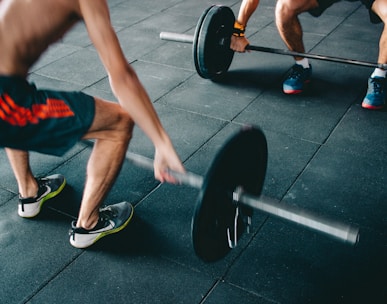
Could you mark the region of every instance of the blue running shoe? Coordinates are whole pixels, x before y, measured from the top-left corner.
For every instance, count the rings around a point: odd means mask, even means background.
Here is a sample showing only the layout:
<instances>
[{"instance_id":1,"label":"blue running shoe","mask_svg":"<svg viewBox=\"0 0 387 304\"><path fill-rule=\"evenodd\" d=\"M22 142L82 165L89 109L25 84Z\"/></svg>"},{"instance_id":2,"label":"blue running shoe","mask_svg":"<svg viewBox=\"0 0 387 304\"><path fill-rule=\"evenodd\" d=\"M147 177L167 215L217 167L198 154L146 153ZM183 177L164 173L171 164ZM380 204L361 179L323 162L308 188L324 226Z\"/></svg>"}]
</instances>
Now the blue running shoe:
<instances>
[{"instance_id":1,"label":"blue running shoe","mask_svg":"<svg viewBox=\"0 0 387 304\"><path fill-rule=\"evenodd\" d=\"M377 110L379 110L383 108L385 104L386 94L385 89L386 83L386 79L382 77L370 77L368 80L368 88L367 93L362 103L362 107L366 109Z\"/></svg>"},{"instance_id":2,"label":"blue running shoe","mask_svg":"<svg viewBox=\"0 0 387 304\"><path fill-rule=\"evenodd\" d=\"M292 68L291 72L287 78L283 83L283 92L286 94L299 94L303 92L304 88L304 86L310 82L311 78L312 70L312 65L308 68L303 68L301 65L295 64Z\"/></svg>"}]
</instances>

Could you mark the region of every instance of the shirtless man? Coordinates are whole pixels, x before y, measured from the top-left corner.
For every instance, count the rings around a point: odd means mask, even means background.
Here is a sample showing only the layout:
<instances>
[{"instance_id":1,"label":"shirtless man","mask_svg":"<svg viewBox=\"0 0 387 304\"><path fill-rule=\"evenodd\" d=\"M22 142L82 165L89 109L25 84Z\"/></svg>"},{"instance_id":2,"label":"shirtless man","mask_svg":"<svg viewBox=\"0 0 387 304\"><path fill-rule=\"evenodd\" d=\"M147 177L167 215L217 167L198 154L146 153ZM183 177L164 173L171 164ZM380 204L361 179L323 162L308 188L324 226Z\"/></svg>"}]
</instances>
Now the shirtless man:
<instances>
[{"instance_id":1,"label":"shirtless man","mask_svg":"<svg viewBox=\"0 0 387 304\"><path fill-rule=\"evenodd\" d=\"M122 166L135 122L155 145L154 170L155 178L163 182L177 182L168 172L168 169L184 173L184 168L166 132L162 126L150 100L134 71L125 58L114 30L111 25L108 7L105 0L0 0L0 146L5 148L17 181L19 192L18 214L23 217L34 217L39 213L44 202L60 193L66 182L64 177L58 174L39 179L35 178L30 168L28 151L36 151L49 154L61 155L74 145L79 139L95 139L95 143L87 165L87 177L78 218L72 223L70 242L73 246L80 248L88 247L104 236L119 231L125 227L132 217L133 208L127 201L100 209L103 201L114 182ZM78 92L63 92L40 90L26 80L29 70L47 48L61 38L75 24L81 21L85 23L89 36L94 45L107 72L112 90L120 104L110 102Z\"/></svg>"},{"instance_id":2,"label":"shirtless man","mask_svg":"<svg viewBox=\"0 0 387 304\"><path fill-rule=\"evenodd\" d=\"M275 9L276 24L280 35L289 50L301 53L305 53L305 48L303 42L303 31L299 20L297 16L305 11L316 17L320 16L328 7L341 0L278 0ZM386 95L386 75L387 71L382 69L376 68L368 80L368 90L362 102L362 107L367 109L376 110L384 109ZM306 84L310 83L312 72L312 68L307 58L296 56L294 65L289 75L283 83L283 92L286 94L298 94L303 92ZM235 25L235 32L231 39L231 47L234 51L241 52L245 52L245 48L249 43L244 34L248 21L258 6L260 0L243 0L239 12ZM369 11L370 19L372 23L378 23L383 22L386 26L387 16L387 0L360 0ZM379 43L379 50L378 63L387 64L387 29L384 27Z\"/></svg>"}]
</instances>

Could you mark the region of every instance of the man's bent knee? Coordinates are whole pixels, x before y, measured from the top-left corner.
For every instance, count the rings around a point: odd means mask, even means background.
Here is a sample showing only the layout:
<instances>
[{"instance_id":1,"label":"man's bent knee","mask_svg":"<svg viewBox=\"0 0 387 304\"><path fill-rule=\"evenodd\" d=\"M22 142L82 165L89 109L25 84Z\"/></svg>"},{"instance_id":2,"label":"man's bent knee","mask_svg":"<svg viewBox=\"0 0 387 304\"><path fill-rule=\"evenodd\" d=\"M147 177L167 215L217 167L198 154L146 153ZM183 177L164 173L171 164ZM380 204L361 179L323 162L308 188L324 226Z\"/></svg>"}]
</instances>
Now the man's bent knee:
<instances>
[{"instance_id":1,"label":"man's bent knee","mask_svg":"<svg viewBox=\"0 0 387 304\"><path fill-rule=\"evenodd\" d=\"M375 23L379 23L381 21L386 24L387 18L387 0L375 0L370 8L371 11L370 12L371 22ZM374 14L375 16L371 15Z\"/></svg>"},{"instance_id":2,"label":"man's bent knee","mask_svg":"<svg viewBox=\"0 0 387 304\"><path fill-rule=\"evenodd\" d=\"M300 0L296 1L292 0L278 0L275 9L276 16L279 17L286 19L290 17L296 16L302 13L310 10L317 7L319 5L318 4L317 0Z\"/></svg>"},{"instance_id":3,"label":"man's bent knee","mask_svg":"<svg viewBox=\"0 0 387 304\"><path fill-rule=\"evenodd\" d=\"M98 139L107 139L117 141L129 141L132 136L134 126L134 122L131 117L119 104L112 102L105 101L95 98L95 116L92 125L87 133L84 138L91 139L91 138Z\"/></svg>"}]
</instances>

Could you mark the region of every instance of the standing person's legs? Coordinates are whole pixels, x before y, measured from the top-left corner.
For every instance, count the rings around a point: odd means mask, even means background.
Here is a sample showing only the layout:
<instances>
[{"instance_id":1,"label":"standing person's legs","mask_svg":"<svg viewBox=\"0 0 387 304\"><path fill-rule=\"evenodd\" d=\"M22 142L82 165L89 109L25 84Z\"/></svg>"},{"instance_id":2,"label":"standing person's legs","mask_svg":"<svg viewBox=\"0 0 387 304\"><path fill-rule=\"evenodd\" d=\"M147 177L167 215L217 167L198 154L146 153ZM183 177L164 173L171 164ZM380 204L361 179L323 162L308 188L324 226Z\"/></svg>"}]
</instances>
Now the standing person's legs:
<instances>
[{"instance_id":1,"label":"standing person's legs","mask_svg":"<svg viewBox=\"0 0 387 304\"><path fill-rule=\"evenodd\" d=\"M368 80L368 88L367 93L362 103L362 107L368 109L374 110L378 110L383 109L385 105L386 93L386 77L387 71L383 69L376 68ZM381 21L385 24L379 41L379 48L378 63L387 63L387 31L386 27L387 15L387 0L375 0L370 8L370 13L371 19L374 23L378 23Z\"/></svg>"},{"instance_id":2,"label":"standing person's legs","mask_svg":"<svg viewBox=\"0 0 387 304\"><path fill-rule=\"evenodd\" d=\"M278 0L275 11L276 23L280 36L289 50L301 53L305 53L305 49L303 41L303 32L301 24L298 17L299 14L317 7L318 5L317 0ZM283 92L287 94L298 94L303 92L305 85L310 82L312 70L307 58L304 58L296 55L294 58L296 62L287 78L285 80L283 84Z\"/></svg>"},{"instance_id":3,"label":"standing person's legs","mask_svg":"<svg viewBox=\"0 0 387 304\"><path fill-rule=\"evenodd\" d=\"M317 0L278 0L275 10L275 15L276 25L278 29L280 35L285 44L289 50L304 53L305 51L303 40L303 32L301 24L299 20L298 15L309 10L314 8L318 6ZM295 57L296 61L301 59L304 57Z\"/></svg>"}]
</instances>

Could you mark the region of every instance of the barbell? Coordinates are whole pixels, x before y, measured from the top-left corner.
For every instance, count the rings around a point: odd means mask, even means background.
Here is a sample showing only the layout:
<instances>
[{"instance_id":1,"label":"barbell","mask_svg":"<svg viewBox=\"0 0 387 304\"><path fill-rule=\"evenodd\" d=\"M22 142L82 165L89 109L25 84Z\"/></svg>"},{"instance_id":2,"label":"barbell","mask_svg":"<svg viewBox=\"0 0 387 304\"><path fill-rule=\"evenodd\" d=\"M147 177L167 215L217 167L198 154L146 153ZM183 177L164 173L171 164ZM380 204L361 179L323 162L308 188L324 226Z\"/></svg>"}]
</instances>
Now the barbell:
<instances>
[{"instance_id":1,"label":"barbell","mask_svg":"<svg viewBox=\"0 0 387 304\"><path fill-rule=\"evenodd\" d=\"M172 171L168 172L180 183L200 190L197 200L191 226L191 231L194 250L198 257L207 262L217 261L225 256L233 248L237 246L239 240L244 232L249 229L253 210L259 210L264 212L328 235L345 242L354 245L359 241L359 228L333 220L325 218L302 209L268 197L261 196L267 165L267 143L265 135L260 128L253 126L246 126L230 137L217 153L206 175L202 177L191 172L181 173ZM137 154L126 152L126 159L133 164L146 169L153 170L153 160Z\"/></svg>"},{"instance_id":2,"label":"barbell","mask_svg":"<svg viewBox=\"0 0 387 304\"><path fill-rule=\"evenodd\" d=\"M197 24L193 35L165 32L160 32L160 38L164 40L193 44L192 52L195 66L197 72L202 78L215 80L221 77L228 71L234 56L234 51L229 48L235 20L234 12L228 6L214 5L204 11ZM314 59L355 65L367 67L387 69L387 64L375 63L336 57L327 56L316 54L298 52L278 49L260 46L248 45L245 50L265 52L269 53L293 56L297 56Z\"/></svg>"}]
</instances>

